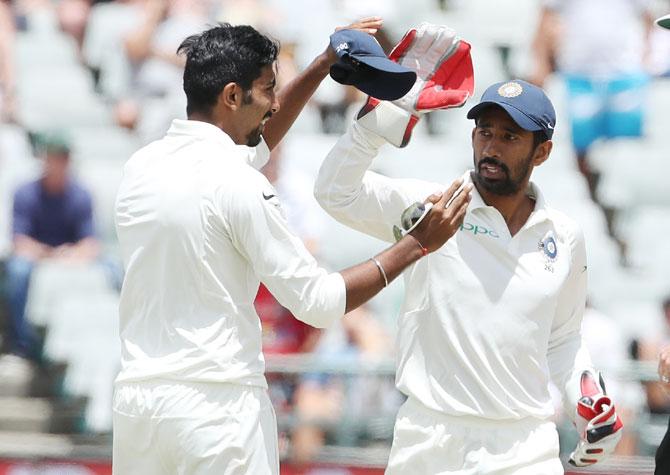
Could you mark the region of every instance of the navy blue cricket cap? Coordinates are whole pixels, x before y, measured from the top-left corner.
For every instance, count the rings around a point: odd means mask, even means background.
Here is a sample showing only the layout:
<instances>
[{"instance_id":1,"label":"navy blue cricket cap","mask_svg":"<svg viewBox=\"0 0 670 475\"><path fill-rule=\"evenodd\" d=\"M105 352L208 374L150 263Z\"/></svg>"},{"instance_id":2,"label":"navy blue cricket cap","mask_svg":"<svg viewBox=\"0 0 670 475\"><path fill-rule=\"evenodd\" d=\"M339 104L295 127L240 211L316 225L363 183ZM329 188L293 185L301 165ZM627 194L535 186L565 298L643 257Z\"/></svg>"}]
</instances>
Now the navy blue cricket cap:
<instances>
[{"instance_id":1,"label":"navy blue cricket cap","mask_svg":"<svg viewBox=\"0 0 670 475\"><path fill-rule=\"evenodd\" d=\"M337 82L341 84L352 85L366 94L381 100L395 100L404 96L412 87L416 80L416 73L412 70L390 60L374 37L362 31L347 29L334 32L330 37L330 43L338 58L338 62L332 65L330 69L330 76Z\"/></svg>"},{"instance_id":2,"label":"navy blue cricket cap","mask_svg":"<svg viewBox=\"0 0 670 475\"><path fill-rule=\"evenodd\" d=\"M467 119L475 119L487 108L493 105L503 108L522 129L530 131L543 131L548 139L552 138L556 122L556 116L554 108L550 100L541 88L522 80L515 79L511 81L497 83L488 87L482 95L479 103L470 109L467 115Z\"/></svg>"}]
</instances>

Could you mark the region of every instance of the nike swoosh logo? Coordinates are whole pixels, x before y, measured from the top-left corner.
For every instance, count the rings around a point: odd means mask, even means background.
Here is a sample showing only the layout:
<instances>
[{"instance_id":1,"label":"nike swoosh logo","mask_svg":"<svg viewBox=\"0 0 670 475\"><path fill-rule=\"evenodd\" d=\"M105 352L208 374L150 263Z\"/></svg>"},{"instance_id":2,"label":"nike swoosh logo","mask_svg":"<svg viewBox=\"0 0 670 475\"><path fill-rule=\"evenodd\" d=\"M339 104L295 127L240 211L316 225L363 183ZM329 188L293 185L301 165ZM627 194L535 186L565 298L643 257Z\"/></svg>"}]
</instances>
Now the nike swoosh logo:
<instances>
[{"instance_id":1,"label":"nike swoosh logo","mask_svg":"<svg viewBox=\"0 0 670 475\"><path fill-rule=\"evenodd\" d=\"M266 195L263 191L262 195L265 200L270 200L272 198L277 196L274 194L272 194Z\"/></svg>"}]
</instances>

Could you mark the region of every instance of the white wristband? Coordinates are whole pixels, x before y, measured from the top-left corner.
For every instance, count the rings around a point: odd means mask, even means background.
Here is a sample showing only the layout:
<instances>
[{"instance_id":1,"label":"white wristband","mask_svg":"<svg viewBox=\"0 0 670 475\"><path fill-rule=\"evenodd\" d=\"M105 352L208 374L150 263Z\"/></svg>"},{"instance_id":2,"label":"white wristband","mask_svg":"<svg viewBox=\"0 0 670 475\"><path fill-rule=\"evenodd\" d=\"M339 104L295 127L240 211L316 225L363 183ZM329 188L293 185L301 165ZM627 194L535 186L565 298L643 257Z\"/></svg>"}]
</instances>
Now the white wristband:
<instances>
[{"instance_id":1,"label":"white wristband","mask_svg":"<svg viewBox=\"0 0 670 475\"><path fill-rule=\"evenodd\" d=\"M389 283L388 280L387 276L380 262L374 257L373 257L371 258L370 258L378 268L384 281L384 287L387 287Z\"/></svg>"}]
</instances>

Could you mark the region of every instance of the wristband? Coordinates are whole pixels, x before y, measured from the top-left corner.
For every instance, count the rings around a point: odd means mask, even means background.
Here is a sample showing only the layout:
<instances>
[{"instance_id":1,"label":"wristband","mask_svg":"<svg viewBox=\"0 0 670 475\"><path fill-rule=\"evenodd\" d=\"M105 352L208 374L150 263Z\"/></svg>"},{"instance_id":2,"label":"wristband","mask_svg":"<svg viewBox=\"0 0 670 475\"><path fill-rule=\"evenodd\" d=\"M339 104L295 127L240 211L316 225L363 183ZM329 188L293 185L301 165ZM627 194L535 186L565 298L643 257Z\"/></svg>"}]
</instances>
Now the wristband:
<instances>
[{"instance_id":1,"label":"wristband","mask_svg":"<svg viewBox=\"0 0 670 475\"><path fill-rule=\"evenodd\" d=\"M422 245L422 244L415 236L411 235L415 240L417 244L420 248L424 257L428 255L428 249Z\"/></svg>"},{"instance_id":2,"label":"wristband","mask_svg":"<svg viewBox=\"0 0 670 475\"><path fill-rule=\"evenodd\" d=\"M387 276L380 262L374 257L373 257L369 260L373 261L376 266L377 266L384 281L384 287L387 287L389 283L388 280Z\"/></svg>"}]
</instances>

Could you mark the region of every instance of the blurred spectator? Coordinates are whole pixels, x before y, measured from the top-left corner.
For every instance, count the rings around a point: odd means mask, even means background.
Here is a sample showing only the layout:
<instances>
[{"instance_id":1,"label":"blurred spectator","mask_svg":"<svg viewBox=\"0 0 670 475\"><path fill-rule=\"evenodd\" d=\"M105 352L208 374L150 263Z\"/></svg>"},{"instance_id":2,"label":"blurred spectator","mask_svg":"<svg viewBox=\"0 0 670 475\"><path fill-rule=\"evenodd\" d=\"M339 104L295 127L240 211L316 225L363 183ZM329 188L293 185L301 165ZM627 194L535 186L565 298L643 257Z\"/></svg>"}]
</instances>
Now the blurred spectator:
<instances>
[{"instance_id":1,"label":"blurred spectator","mask_svg":"<svg viewBox=\"0 0 670 475\"><path fill-rule=\"evenodd\" d=\"M397 411L403 399L400 393L395 389L393 378L384 378L377 375L342 376L337 375L314 374L305 376L296 390L294 401L296 421L291 440L291 458L299 464L311 462L329 439L338 445L363 446L368 442L383 438L389 441L392 435L392 417ZM378 320L363 306L349 313L342 321L342 326L329 329L319 343L315 352L322 359L348 363L355 368L363 362L382 362L392 357L392 338ZM374 421L389 421L388 431Z\"/></svg>"},{"instance_id":2,"label":"blurred spectator","mask_svg":"<svg viewBox=\"0 0 670 475\"><path fill-rule=\"evenodd\" d=\"M15 193L13 207L13 252L7 263L6 272L7 282L6 286L10 317L7 343L9 352L23 358L38 359L39 355L35 334L25 316L25 311L31 274L36 264L45 259L56 259L66 262L85 262L94 260L99 254L99 244L94 235L92 201L89 193L78 184L70 174L70 148L61 136L49 135L42 142L44 161L43 173L41 177L20 187Z\"/></svg>"},{"instance_id":3,"label":"blurred spectator","mask_svg":"<svg viewBox=\"0 0 670 475\"><path fill-rule=\"evenodd\" d=\"M184 116L185 102L181 88L184 59L176 54L177 48L185 37L201 31L208 22L206 0L145 0L143 18L139 25L126 34L123 41L126 54L131 66L131 82L129 96L121 99L116 105L115 116L118 125L129 128L136 128L143 142L148 142L162 135L173 118Z\"/></svg>"},{"instance_id":4,"label":"blurred spectator","mask_svg":"<svg viewBox=\"0 0 670 475\"><path fill-rule=\"evenodd\" d=\"M14 119L15 106L14 97L15 81L14 50L15 26L11 7L9 2L5 0L0 0L0 122L10 121Z\"/></svg>"},{"instance_id":5,"label":"blurred spectator","mask_svg":"<svg viewBox=\"0 0 670 475\"><path fill-rule=\"evenodd\" d=\"M535 68L530 80L541 86L549 74L555 71L562 73L567 88L569 113L572 124L572 139L579 170L587 180L593 198L597 199L596 192L598 174L588 161L588 151L596 140L620 137L639 137L642 133L644 110L643 105L648 78L644 68L649 49L649 37L653 22L648 0L543 0L543 6L533 46L535 57Z\"/></svg>"},{"instance_id":6,"label":"blurred spectator","mask_svg":"<svg viewBox=\"0 0 670 475\"><path fill-rule=\"evenodd\" d=\"M56 6L56 12L60 29L67 34L74 38L79 53L81 51L88 19L91 8L91 0L60 0Z\"/></svg>"},{"instance_id":7,"label":"blurred spectator","mask_svg":"<svg viewBox=\"0 0 670 475\"><path fill-rule=\"evenodd\" d=\"M656 452L655 461L656 459L655 475L665 475L670 473L670 419L668 424L669 424L663 439L660 444ZM670 390L670 345L666 345L661 351L658 358L658 372L661 383L666 392Z\"/></svg>"},{"instance_id":8,"label":"blurred spectator","mask_svg":"<svg viewBox=\"0 0 670 475\"><path fill-rule=\"evenodd\" d=\"M642 361L655 362L662 349L670 344L670 295L663 300L662 307L664 319L664 328L662 332L659 332L655 338L637 341L634 345L633 356ZM670 413L670 394L661 382L645 382L644 385L646 393L648 409L653 414L663 414Z\"/></svg>"}]
</instances>

